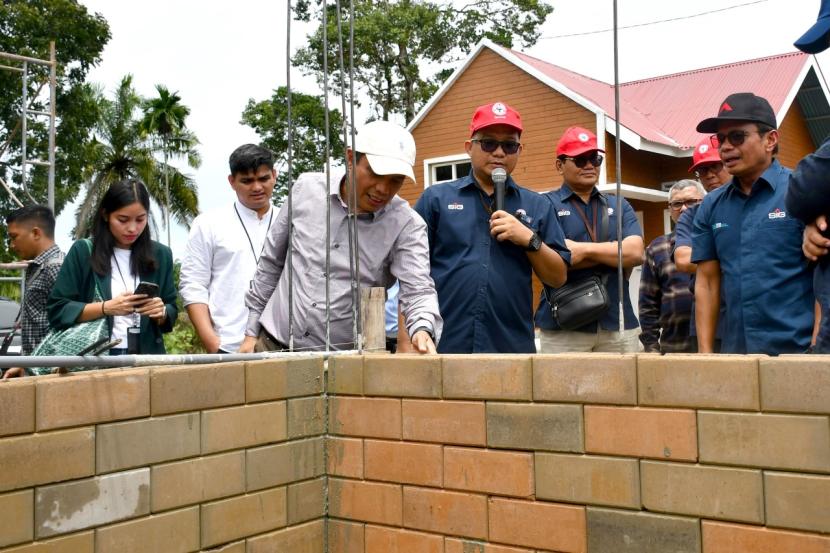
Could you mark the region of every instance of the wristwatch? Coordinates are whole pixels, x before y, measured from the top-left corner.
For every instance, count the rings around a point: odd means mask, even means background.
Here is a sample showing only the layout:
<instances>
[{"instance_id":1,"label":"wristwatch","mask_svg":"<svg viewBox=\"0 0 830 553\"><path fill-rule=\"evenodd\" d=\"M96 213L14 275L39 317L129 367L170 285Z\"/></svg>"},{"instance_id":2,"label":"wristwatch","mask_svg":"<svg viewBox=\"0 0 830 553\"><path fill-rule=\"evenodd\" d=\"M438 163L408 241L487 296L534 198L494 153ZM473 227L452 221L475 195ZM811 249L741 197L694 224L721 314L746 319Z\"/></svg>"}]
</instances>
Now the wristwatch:
<instances>
[{"instance_id":1,"label":"wristwatch","mask_svg":"<svg viewBox=\"0 0 830 553\"><path fill-rule=\"evenodd\" d=\"M542 243L540 236L534 231L533 234L528 244L525 248L526 251L537 252L541 249Z\"/></svg>"}]
</instances>

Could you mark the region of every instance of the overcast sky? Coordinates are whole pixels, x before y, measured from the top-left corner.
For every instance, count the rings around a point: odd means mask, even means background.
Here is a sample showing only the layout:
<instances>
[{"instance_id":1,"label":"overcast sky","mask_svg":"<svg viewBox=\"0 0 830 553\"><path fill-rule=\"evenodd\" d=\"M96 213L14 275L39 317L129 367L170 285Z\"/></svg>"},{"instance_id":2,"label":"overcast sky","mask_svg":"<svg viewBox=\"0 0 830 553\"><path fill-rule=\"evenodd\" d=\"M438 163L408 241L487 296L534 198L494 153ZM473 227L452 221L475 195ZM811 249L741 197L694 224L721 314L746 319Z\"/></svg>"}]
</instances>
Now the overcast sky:
<instances>
[{"instance_id":1,"label":"overcast sky","mask_svg":"<svg viewBox=\"0 0 830 553\"><path fill-rule=\"evenodd\" d=\"M183 103L192 108L188 124L201 140L202 167L193 173L199 188L200 210L228 204L235 198L227 182L227 157L241 143L258 141L254 131L238 123L247 99L264 100L273 89L286 83L286 0L144 0L140 2L115 2L111 0L80 0L90 11L102 14L110 24L112 38L103 52L102 63L91 71L88 79L102 84L111 93L123 75L131 72L139 94L153 96L156 82L180 92ZM796 50L791 44L815 21L820 0L698 0L691 2L647 0L621 0L619 23L621 27L677 18L673 21L620 30L620 78L622 82ZM612 32L541 40L527 53L606 82L613 82ZM555 9L543 28L543 37L555 37L612 28L612 0L550 0ZM58 221L58 242L67 250L74 209L68 207ZM318 93L314 80L292 70L292 87L305 92ZM311 27L292 23L292 50L300 47ZM173 232L173 250L176 257L182 254L188 232L180 227ZM821 54L819 61L827 76L830 59ZM719 10L696 18L692 15Z\"/></svg>"}]
</instances>

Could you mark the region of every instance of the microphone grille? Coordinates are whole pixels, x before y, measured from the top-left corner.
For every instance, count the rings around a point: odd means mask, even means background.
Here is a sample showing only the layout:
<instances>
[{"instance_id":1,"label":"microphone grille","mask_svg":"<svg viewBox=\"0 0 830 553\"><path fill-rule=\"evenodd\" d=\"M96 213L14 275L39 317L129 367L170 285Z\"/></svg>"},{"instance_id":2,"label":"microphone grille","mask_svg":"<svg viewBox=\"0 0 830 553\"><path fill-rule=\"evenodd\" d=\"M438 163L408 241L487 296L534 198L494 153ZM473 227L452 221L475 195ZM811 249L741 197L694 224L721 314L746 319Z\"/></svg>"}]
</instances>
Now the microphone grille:
<instances>
[{"instance_id":1,"label":"microphone grille","mask_svg":"<svg viewBox=\"0 0 830 553\"><path fill-rule=\"evenodd\" d=\"M506 182L507 176L506 170L503 168L495 168L491 174L491 178L494 183L502 183Z\"/></svg>"}]
</instances>

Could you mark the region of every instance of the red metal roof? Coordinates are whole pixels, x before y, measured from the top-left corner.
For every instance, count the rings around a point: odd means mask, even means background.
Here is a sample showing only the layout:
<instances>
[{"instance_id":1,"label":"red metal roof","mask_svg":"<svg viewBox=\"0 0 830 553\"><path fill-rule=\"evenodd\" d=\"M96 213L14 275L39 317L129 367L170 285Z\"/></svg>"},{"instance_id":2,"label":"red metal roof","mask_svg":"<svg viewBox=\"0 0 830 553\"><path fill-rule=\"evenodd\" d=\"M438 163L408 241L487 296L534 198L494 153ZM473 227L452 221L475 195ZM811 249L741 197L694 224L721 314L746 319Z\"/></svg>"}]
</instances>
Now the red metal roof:
<instances>
[{"instance_id":1,"label":"red metal roof","mask_svg":"<svg viewBox=\"0 0 830 553\"><path fill-rule=\"evenodd\" d=\"M795 86L800 84L797 80L809 58L807 54L798 52L772 56L620 84L621 124L649 141L682 148L692 148L702 137L695 130L697 123L703 119L716 115L717 106L728 95L735 92L751 91L766 98L780 119L785 102ZM614 113L614 94L613 85L596 80L516 51L506 50L518 59L596 105L613 119Z\"/></svg>"}]
</instances>

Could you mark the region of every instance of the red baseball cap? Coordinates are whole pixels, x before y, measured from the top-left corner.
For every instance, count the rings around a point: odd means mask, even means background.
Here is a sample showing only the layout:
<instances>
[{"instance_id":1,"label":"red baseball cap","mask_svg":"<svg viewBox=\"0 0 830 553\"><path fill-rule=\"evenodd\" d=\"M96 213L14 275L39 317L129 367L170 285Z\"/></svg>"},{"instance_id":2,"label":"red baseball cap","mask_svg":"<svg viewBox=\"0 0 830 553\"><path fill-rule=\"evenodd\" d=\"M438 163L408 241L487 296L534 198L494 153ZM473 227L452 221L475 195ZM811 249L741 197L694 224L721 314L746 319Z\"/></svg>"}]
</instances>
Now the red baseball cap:
<instances>
[{"instance_id":1,"label":"red baseball cap","mask_svg":"<svg viewBox=\"0 0 830 553\"><path fill-rule=\"evenodd\" d=\"M594 151L605 152L598 147L596 135L590 131L581 127L570 127L564 133L557 143L556 153L556 157L563 156L575 157L585 152Z\"/></svg>"},{"instance_id":2,"label":"red baseball cap","mask_svg":"<svg viewBox=\"0 0 830 553\"><path fill-rule=\"evenodd\" d=\"M715 136L703 138L696 146L693 155L693 164L689 169L690 173L695 171L699 166L712 163L720 163L721 161L718 150L718 142Z\"/></svg>"},{"instance_id":3,"label":"red baseball cap","mask_svg":"<svg viewBox=\"0 0 830 553\"><path fill-rule=\"evenodd\" d=\"M493 103L480 106L476 109L470 124L470 134L471 136L481 129L489 126L501 124L513 127L521 133L523 129L520 114L502 101Z\"/></svg>"}]
</instances>

